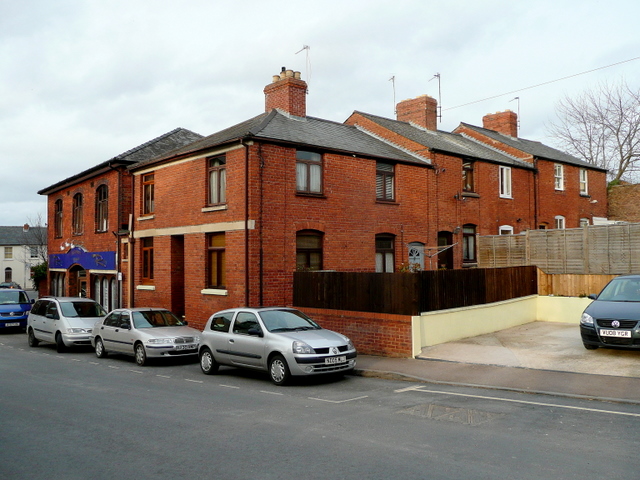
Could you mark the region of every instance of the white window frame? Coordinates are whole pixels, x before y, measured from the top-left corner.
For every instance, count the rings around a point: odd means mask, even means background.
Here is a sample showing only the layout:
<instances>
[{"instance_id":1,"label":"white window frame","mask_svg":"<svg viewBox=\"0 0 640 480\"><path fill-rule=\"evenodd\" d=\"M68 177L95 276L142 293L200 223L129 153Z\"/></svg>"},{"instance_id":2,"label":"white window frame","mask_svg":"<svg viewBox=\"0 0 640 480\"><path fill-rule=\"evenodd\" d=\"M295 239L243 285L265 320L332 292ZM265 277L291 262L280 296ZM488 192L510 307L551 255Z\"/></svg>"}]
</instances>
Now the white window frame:
<instances>
[{"instance_id":1,"label":"white window frame","mask_svg":"<svg viewBox=\"0 0 640 480\"><path fill-rule=\"evenodd\" d=\"M554 187L556 191L564 191L564 166L556 163L554 166Z\"/></svg>"},{"instance_id":2,"label":"white window frame","mask_svg":"<svg viewBox=\"0 0 640 480\"><path fill-rule=\"evenodd\" d=\"M579 185L580 195L584 196L588 196L588 173L587 169L581 168L579 171Z\"/></svg>"},{"instance_id":3,"label":"white window frame","mask_svg":"<svg viewBox=\"0 0 640 480\"><path fill-rule=\"evenodd\" d=\"M511 235L514 233L514 229L513 226L507 225L503 225L499 227L498 232L499 235Z\"/></svg>"},{"instance_id":4,"label":"white window frame","mask_svg":"<svg viewBox=\"0 0 640 480\"><path fill-rule=\"evenodd\" d=\"M558 216L555 216L555 225L554 225L556 229L564 229L566 228L566 224L565 217L560 215L556 215Z\"/></svg>"},{"instance_id":5,"label":"white window frame","mask_svg":"<svg viewBox=\"0 0 640 480\"><path fill-rule=\"evenodd\" d=\"M585 227L590 225L590 223L589 218L583 218L585 217L581 218L580 219L580 227Z\"/></svg>"},{"instance_id":6,"label":"white window frame","mask_svg":"<svg viewBox=\"0 0 640 480\"><path fill-rule=\"evenodd\" d=\"M13 247L9 246L5 247L4 248L4 260L13 260Z\"/></svg>"},{"instance_id":7,"label":"white window frame","mask_svg":"<svg viewBox=\"0 0 640 480\"><path fill-rule=\"evenodd\" d=\"M500 189L499 194L501 198L512 198L511 171L511 167L499 166L499 187Z\"/></svg>"}]
</instances>

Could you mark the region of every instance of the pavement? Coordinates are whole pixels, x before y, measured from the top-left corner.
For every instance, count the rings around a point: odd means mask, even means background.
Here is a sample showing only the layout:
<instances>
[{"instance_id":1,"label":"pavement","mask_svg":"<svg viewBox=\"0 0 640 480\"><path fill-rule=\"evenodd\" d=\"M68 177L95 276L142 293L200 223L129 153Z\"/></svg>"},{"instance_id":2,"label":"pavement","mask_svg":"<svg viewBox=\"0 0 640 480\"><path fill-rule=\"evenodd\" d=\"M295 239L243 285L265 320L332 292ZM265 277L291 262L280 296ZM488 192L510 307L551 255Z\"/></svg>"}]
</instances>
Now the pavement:
<instances>
[{"instance_id":1,"label":"pavement","mask_svg":"<svg viewBox=\"0 0 640 480\"><path fill-rule=\"evenodd\" d=\"M358 355L356 375L406 380L419 383L443 384L592 399L636 404L640 405L640 350L603 349L587 350L583 347L579 333L579 326L575 324L534 322L489 334L424 348L416 358L398 358Z\"/></svg>"}]
</instances>

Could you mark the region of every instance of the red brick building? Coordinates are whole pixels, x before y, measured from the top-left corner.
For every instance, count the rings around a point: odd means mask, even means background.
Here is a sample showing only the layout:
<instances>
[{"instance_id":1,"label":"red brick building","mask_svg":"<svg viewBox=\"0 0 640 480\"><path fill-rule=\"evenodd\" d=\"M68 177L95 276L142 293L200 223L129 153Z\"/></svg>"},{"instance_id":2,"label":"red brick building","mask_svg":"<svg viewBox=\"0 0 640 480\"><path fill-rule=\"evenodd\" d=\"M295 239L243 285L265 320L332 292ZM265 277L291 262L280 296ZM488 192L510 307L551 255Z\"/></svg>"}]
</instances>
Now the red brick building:
<instances>
[{"instance_id":1,"label":"red brick building","mask_svg":"<svg viewBox=\"0 0 640 480\"><path fill-rule=\"evenodd\" d=\"M111 275L121 274L124 304L163 306L185 316L193 326L202 326L213 310L242 305L291 305L294 270L327 270L389 272L419 267L423 269L472 267L476 265L475 240L478 234L516 233L541 226L578 226L579 219L606 215L605 172L541 144L517 138L512 115L501 115L482 128L461 124L453 134L436 130L436 102L428 96L399 103L397 120L356 112L343 124L306 116L306 85L297 72L283 70L265 89L265 113L212 135L184 143L182 147L120 166L119 175L131 177L131 202L118 202L121 218L132 218L119 238L119 262ZM66 212L73 207L71 200L79 188L96 189L97 183L85 175L81 181L68 180L39 193L49 194L50 220L56 218L55 203L62 198ZM52 268L52 280L59 272L69 279L68 293L78 292L72 267L61 270ZM107 247L94 243L101 233L84 234L88 252L98 252ZM80 240L67 231L49 244L53 247L68 237ZM489 130L488 126L502 130L506 121L510 135ZM582 170L586 170L588 190L583 190ZM89 273L97 278L103 273L91 267ZM563 225L556 218L565 217Z\"/></svg>"},{"instance_id":2,"label":"red brick building","mask_svg":"<svg viewBox=\"0 0 640 480\"><path fill-rule=\"evenodd\" d=\"M48 196L48 227L49 275L48 293L53 295L84 296L94 298L109 310L124 303L122 285L126 275L127 258L118 254L122 240L127 238L132 206L132 177L126 167L150 157L154 157L196 140L202 136L184 129L177 129L64 180L41 190L39 194Z\"/></svg>"}]
</instances>

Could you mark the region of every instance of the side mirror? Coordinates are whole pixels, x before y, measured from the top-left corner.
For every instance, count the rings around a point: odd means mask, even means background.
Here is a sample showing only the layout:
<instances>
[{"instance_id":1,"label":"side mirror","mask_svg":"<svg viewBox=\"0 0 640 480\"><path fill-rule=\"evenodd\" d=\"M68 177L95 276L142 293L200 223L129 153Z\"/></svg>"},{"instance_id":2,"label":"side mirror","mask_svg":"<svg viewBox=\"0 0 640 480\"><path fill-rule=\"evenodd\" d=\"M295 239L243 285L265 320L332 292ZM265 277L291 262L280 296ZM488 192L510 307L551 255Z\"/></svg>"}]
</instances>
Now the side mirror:
<instances>
[{"instance_id":1,"label":"side mirror","mask_svg":"<svg viewBox=\"0 0 640 480\"><path fill-rule=\"evenodd\" d=\"M131 326L129 322L123 322L120 327L120 328L128 330L132 329L131 328Z\"/></svg>"},{"instance_id":2,"label":"side mirror","mask_svg":"<svg viewBox=\"0 0 640 480\"><path fill-rule=\"evenodd\" d=\"M36 303L35 302L35 299L31 299L30 302L32 304Z\"/></svg>"},{"instance_id":3,"label":"side mirror","mask_svg":"<svg viewBox=\"0 0 640 480\"><path fill-rule=\"evenodd\" d=\"M248 330L248 334L252 336L257 336L261 338L264 336L264 335L261 329L257 327L253 327Z\"/></svg>"},{"instance_id":4,"label":"side mirror","mask_svg":"<svg viewBox=\"0 0 640 480\"><path fill-rule=\"evenodd\" d=\"M589 294L588 297L589 299L596 300L598 296L599 295L593 294Z\"/></svg>"}]
</instances>

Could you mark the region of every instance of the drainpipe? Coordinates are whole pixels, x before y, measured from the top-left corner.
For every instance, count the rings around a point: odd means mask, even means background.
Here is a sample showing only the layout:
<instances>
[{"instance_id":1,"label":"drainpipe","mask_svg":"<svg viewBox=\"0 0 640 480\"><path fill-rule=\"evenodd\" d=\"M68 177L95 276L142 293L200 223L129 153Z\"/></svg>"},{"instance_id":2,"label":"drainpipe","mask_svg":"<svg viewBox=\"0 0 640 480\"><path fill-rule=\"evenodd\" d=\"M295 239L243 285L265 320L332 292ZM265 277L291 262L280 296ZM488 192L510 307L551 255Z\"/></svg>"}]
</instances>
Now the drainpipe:
<instances>
[{"instance_id":1,"label":"drainpipe","mask_svg":"<svg viewBox=\"0 0 640 480\"><path fill-rule=\"evenodd\" d=\"M240 142L245 150L245 220L244 218L245 241L245 306L249 307L250 301L250 283L249 270L249 230L248 226L249 220L249 152L248 147L244 142L244 138Z\"/></svg>"},{"instance_id":2,"label":"drainpipe","mask_svg":"<svg viewBox=\"0 0 640 480\"><path fill-rule=\"evenodd\" d=\"M263 306L263 287L264 273L263 264L264 260L263 241L263 178L264 160L262 156L261 146L261 142L258 146L258 154L260 171L259 212L259 306Z\"/></svg>"}]
</instances>

